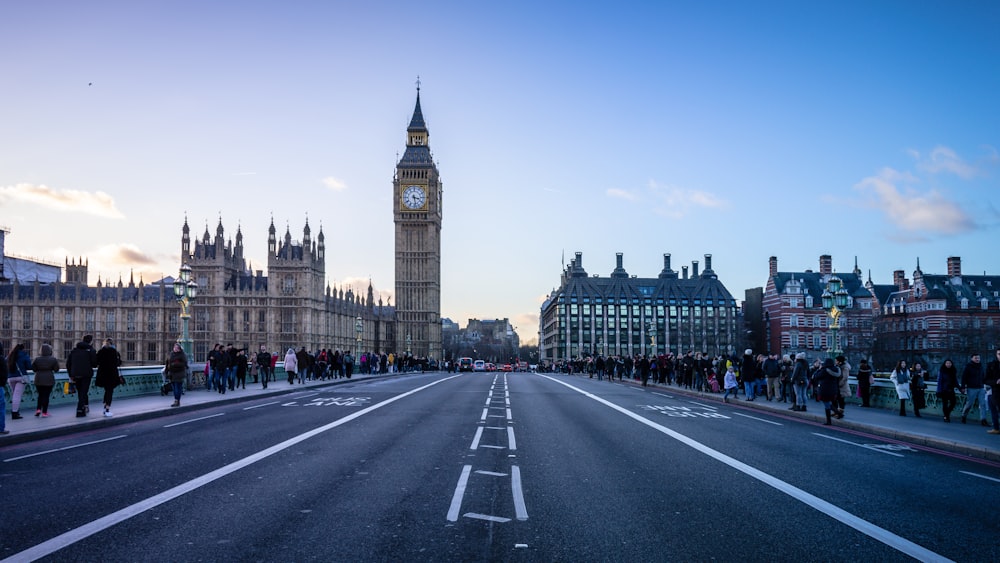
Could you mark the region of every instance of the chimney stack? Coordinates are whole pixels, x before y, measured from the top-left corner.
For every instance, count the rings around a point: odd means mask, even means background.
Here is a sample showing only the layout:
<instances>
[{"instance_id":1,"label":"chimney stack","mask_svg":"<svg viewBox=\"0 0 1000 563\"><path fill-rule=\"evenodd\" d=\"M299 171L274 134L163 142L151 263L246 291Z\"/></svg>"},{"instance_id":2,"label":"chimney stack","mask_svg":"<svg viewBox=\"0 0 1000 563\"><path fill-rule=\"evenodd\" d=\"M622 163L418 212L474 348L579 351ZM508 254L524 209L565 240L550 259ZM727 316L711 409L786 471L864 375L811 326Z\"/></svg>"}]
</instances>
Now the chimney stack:
<instances>
[{"instance_id":1,"label":"chimney stack","mask_svg":"<svg viewBox=\"0 0 1000 563\"><path fill-rule=\"evenodd\" d=\"M961 257L947 257L947 273L949 277L961 277Z\"/></svg>"},{"instance_id":2,"label":"chimney stack","mask_svg":"<svg viewBox=\"0 0 1000 563\"><path fill-rule=\"evenodd\" d=\"M895 270L893 273L893 278L894 284L899 291L903 291L909 289L909 282L905 276L904 270Z\"/></svg>"},{"instance_id":3,"label":"chimney stack","mask_svg":"<svg viewBox=\"0 0 1000 563\"><path fill-rule=\"evenodd\" d=\"M666 252L663 256L664 261L664 265L663 269L668 272L671 271L671 254Z\"/></svg>"},{"instance_id":4,"label":"chimney stack","mask_svg":"<svg viewBox=\"0 0 1000 563\"><path fill-rule=\"evenodd\" d=\"M622 269L623 267L623 253L616 253L616 268L618 269Z\"/></svg>"},{"instance_id":5,"label":"chimney stack","mask_svg":"<svg viewBox=\"0 0 1000 563\"><path fill-rule=\"evenodd\" d=\"M705 271L708 272L712 271L712 255L710 254L706 254L704 255L705 263Z\"/></svg>"},{"instance_id":6,"label":"chimney stack","mask_svg":"<svg viewBox=\"0 0 1000 563\"><path fill-rule=\"evenodd\" d=\"M778 260L776 256L771 256L769 259L769 276L775 276L778 272Z\"/></svg>"},{"instance_id":7,"label":"chimney stack","mask_svg":"<svg viewBox=\"0 0 1000 563\"><path fill-rule=\"evenodd\" d=\"M688 280L688 267L686 266L682 266L682 279Z\"/></svg>"},{"instance_id":8,"label":"chimney stack","mask_svg":"<svg viewBox=\"0 0 1000 563\"><path fill-rule=\"evenodd\" d=\"M822 275L828 275L832 274L832 257L829 255L821 255L819 260L820 262L820 269L819 273Z\"/></svg>"},{"instance_id":9,"label":"chimney stack","mask_svg":"<svg viewBox=\"0 0 1000 563\"><path fill-rule=\"evenodd\" d=\"M695 260L696 261L692 261L692 278L697 278L699 275L699 262Z\"/></svg>"}]
</instances>

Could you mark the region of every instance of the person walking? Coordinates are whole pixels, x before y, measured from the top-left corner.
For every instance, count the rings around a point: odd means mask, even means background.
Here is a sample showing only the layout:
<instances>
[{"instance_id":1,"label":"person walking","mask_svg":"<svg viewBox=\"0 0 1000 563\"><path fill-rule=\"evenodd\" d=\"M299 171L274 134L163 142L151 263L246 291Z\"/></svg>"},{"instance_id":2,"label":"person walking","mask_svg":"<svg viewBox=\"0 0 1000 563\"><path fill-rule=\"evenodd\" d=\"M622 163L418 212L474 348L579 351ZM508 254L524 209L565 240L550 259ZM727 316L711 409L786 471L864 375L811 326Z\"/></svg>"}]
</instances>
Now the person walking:
<instances>
[{"instance_id":1,"label":"person walking","mask_svg":"<svg viewBox=\"0 0 1000 563\"><path fill-rule=\"evenodd\" d=\"M950 423L950 415L957 403L956 396L956 391L958 384L957 369L951 359L946 359L939 370L937 381L937 396L941 399L942 403L943 420Z\"/></svg>"},{"instance_id":2,"label":"person walking","mask_svg":"<svg viewBox=\"0 0 1000 563\"><path fill-rule=\"evenodd\" d=\"M906 401L911 398L910 389L910 380L911 376L905 360L899 360L896 365L890 376L890 380L894 383L900 403L900 416L906 416L906 411L905 407Z\"/></svg>"},{"instance_id":3,"label":"person walking","mask_svg":"<svg viewBox=\"0 0 1000 563\"><path fill-rule=\"evenodd\" d=\"M284 360L284 366L288 379L288 383L294 385L297 370L298 370L296 353L294 349L290 347L287 351Z\"/></svg>"},{"instance_id":4,"label":"person walking","mask_svg":"<svg viewBox=\"0 0 1000 563\"><path fill-rule=\"evenodd\" d=\"M919 362L916 361L911 371L910 388L915 417L921 417L919 410L926 407L925 388L926 390L926 371Z\"/></svg>"},{"instance_id":5,"label":"person walking","mask_svg":"<svg viewBox=\"0 0 1000 563\"><path fill-rule=\"evenodd\" d=\"M270 378L271 360L271 355L266 350L265 346L261 345L259 351L256 356L256 364L257 364L263 389L266 389Z\"/></svg>"},{"instance_id":6,"label":"person walking","mask_svg":"<svg viewBox=\"0 0 1000 563\"><path fill-rule=\"evenodd\" d=\"M123 381L119 369L122 363L120 354L116 349L111 338L106 338L100 350L97 351L97 373L95 381L96 386L104 389L104 395L103 404L105 417L112 417L111 405L115 388Z\"/></svg>"},{"instance_id":7,"label":"person walking","mask_svg":"<svg viewBox=\"0 0 1000 563\"><path fill-rule=\"evenodd\" d=\"M174 397L174 401L170 407L179 407L183 388L183 384L187 376L189 365L188 359L179 343L175 343L166 363L165 368L167 377L171 384Z\"/></svg>"},{"instance_id":8,"label":"person walking","mask_svg":"<svg viewBox=\"0 0 1000 563\"><path fill-rule=\"evenodd\" d=\"M18 343L11 351L7 359L8 377L8 383L12 392L12 401L11 408L12 420L21 419L22 417L19 412L20 403L25 389L29 382L28 373L31 369L31 361L30 356L23 343Z\"/></svg>"},{"instance_id":9,"label":"person walking","mask_svg":"<svg viewBox=\"0 0 1000 563\"><path fill-rule=\"evenodd\" d=\"M739 387L734 369L732 365L728 365L724 378L724 396L723 398L725 403L729 402L728 398L731 390L735 400L737 397Z\"/></svg>"},{"instance_id":10,"label":"person walking","mask_svg":"<svg viewBox=\"0 0 1000 563\"><path fill-rule=\"evenodd\" d=\"M857 376L858 386L858 394L862 401L862 407L870 407L871 388L874 382L874 378L873 371L867 359L861 359Z\"/></svg>"},{"instance_id":11,"label":"person walking","mask_svg":"<svg viewBox=\"0 0 1000 563\"><path fill-rule=\"evenodd\" d=\"M797 411L807 411L807 391L809 383L809 365L804 352L799 352L796 356L791 378L794 394L794 399L793 404L790 410Z\"/></svg>"},{"instance_id":12,"label":"person walking","mask_svg":"<svg viewBox=\"0 0 1000 563\"><path fill-rule=\"evenodd\" d=\"M97 363L97 355L92 345L93 335L85 335L81 342L77 343L67 359L67 370L69 377L75 384L78 396L76 417L85 417L89 412L89 390Z\"/></svg>"},{"instance_id":13,"label":"person walking","mask_svg":"<svg viewBox=\"0 0 1000 563\"><path fill-rule=\"evenodd\" d=\"M1000 348L995 352L995 358L988 363L985 371L984 384L991 389L989 396L989 407L991 416L992 428L987 432L990 434L1000 434Z\"/></svg>"},{"instance_id":14,"label":"person walking","mask_svg":"<svg viewBox=\"0 0 1000 563\"><path fill-rule=\"evenodd\" d=\"M35 375L34 382L37 394L36 411L34 416L49 417L48 410L51 393L55 385L55 373L60 370L60 365L58 361L53 355L51 344L44 343L41 347L39 356L35 358L31 365Z\"/></svg>"},{"instance_id":15,"label":"person walking","mask_svg":"<svg viewBox=\"0 0 1000 563\"><path fill-rule=\"evenodd\" d=\"M11 433L6 428L6 396L5 398L7 384L9 379L8 375L9 371L6 361L0 361L0 435L5 435ZM0 340L0 358L3 358L3 344Z\"/></svg>"},{"instance_id":16,"label":"person walking","mask_svg":"<svg viewBox=\"0 0 1000 563\"><path fill-rule=\"evenodd\" d=\"M852 369L851 365L843 355L838 355L835 359L835 363L841 374L838 384L838 392L836 400L836 408L837 418L843 418L845 408L847 403L846 399L850 396L849 376Z\"/></svg>"},{"instance_id":17,"label":"person walking","mask_svg":"<svg viewBox=\"0 0 1000 563\"><path fill-rule=\"evenodd\" d=\"M822 365L820 369L815 372L813 376L813 381L816 386L817 399L824 404L826 421L823 425L832 425L831 417L835 416L839 419L844 416L838 413L834 404L837 398L839 390L839 383L841 376L841 370L836 365L834 359L828 357Z\"/></svg>"},{"instance_id":18,"label":"person walking","mask_svg":"<svg viewBox=\"0 0 1000 563\"><path fill-rule=\"evenodd\" d=\"M984 385L984 372L981 363L981 358L979 354L973 354L970 359L963 369L961 381L961 392L966 395L966 401L962 411L961 423L966 423L968 414L977 403L979 408L981 425L988 426L987 419L987 409Z\"/></svg>"},{"instance_id":19,"label":"person walking","mask_svg":"<svg viewBox=\"0 0 1000 563\"><path fill-rule=\"evenodd\" d=\"M245 389L248 369L249 364L245 349L242 348L238 350L236 358L236 388L240 388Z\"/></svg>"},{"instance_id":20,"label":"person walking","mask_svg":"<svg viewBox=\"0 0 1000 563\"><path fill-rule=\"evenodd\" d=\"M757 362L753 356L751 349L746 349L740 367L740 376L743 382L746 396L745 401L753 401L755 398Z\"/></svg>"}]
</instances>

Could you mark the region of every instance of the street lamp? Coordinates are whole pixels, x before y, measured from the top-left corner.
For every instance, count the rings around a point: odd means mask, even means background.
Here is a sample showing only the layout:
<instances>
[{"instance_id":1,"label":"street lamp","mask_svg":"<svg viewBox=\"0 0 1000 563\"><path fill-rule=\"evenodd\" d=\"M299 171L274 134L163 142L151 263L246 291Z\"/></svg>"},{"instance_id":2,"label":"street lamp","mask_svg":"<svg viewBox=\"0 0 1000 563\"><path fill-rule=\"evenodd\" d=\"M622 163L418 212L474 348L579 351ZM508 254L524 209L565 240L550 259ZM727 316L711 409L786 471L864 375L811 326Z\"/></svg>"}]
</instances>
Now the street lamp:
<instances>
[{"instance_id":1,"label":"street lamp","mask_svg":"<svg viewBox=\"0 0 1000 563\"><path fill-rule=\"evenodd\" d=\"M186 356L190 359L193 351L192 346L192 340L189 335L190 305L197 298L198 285L195 281L191 279L191 267L184 263L180 269L179 276L173 283L174 294L181 307L182 335L179 342Z\"/></svg>"},{"instance_id":2,"label":"street lamp","mask_svg":"<svg viewBox=\"0 0 1000 563\"><path fill-rule=\"evenodd\" d=\"M651 351L650 355L651 357L656 355L656 337L655 326L652 321L647 321L647 333L650 338L651 342Z\"/></svg>"},{"instance_id":3,"label":"street lamp","mask_svg":"<svg viewBox=\"0 0 1000 563\"><path fill-rule=\"evenodd\" d=\"M362 344L363 322L362 318L359 314L356 319L355 323L356 339L356 351L357 357L360 357L362 350Z\"/></svg>"},{"instance_id":4,"label":"street lamp","mask_svg":"<svg viewBox=\"0 0 1000 563\"><path fill-rule=\"evenodd\" d=\"M830 326L830 330L833 342L829 349L830 358L834 358L842 353L838 334L839 328L839 319L848 303L848 293L843 284L842 280L838 276L834 275L828 280L824 293L822 295L822 306L828 313L832 321Z\"/></svg>"},{"instance_id":5,"label":"street lamp","mask_svg":"<svg viewBox=\"0 0 1000 563\"><path fill-rule=\"evenodd\" d=\"M406 352L408 356L411 355L411 348L412 342L411 337L409 333L408 332L405 339L406 345Z\"/></svg>"}]
</instances>

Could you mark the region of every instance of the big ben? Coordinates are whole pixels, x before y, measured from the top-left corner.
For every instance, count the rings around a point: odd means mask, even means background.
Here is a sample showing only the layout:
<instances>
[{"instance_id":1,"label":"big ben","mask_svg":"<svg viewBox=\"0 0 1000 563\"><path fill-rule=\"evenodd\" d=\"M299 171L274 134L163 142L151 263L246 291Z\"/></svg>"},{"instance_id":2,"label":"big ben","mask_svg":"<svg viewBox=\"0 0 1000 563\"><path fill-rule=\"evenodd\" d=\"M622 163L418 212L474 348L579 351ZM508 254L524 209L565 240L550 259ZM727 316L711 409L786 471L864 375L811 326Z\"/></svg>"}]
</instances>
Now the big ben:
<instances>
[{"instance_id":1,"label":"big ben","mask_svg":"<svg viewBox=\"0 0 1000 563\"><path fill-rule=\"evenodd\" d=\"M395 230L395 280L396 314L395 349L397 353L409 351L413 356L440 359L442 351L442 341L440 317L441 269L442 184L428 144L429 133L422 115L419 84L415 108L407 130L405 153L397 164L393 184L393 207Z\"/></svg>"}]
</instances>

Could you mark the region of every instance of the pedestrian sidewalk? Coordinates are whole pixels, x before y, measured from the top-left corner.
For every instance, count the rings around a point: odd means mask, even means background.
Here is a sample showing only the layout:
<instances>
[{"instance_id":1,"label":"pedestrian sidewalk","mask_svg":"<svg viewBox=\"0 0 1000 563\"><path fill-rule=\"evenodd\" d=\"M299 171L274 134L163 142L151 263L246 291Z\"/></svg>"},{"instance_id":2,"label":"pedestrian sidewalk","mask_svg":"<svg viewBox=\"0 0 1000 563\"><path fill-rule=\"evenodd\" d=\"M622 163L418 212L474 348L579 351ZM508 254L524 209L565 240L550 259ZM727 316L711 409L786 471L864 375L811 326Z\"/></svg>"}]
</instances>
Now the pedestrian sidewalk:
<instances>
[{"instance_id":1,"label":"pedestrian sidewalk","mask_svg":"<svg viewBox=\"0 0 1000 563\"><path fill-rule=\"evenodd\" d=\"M356 374L350 379L311 380L301 384L290 384L285 380L269 382L267 389L263 389L261 383L247 382L246 389L227 390L224 394L214 390L210 392L203 387L186 390L181 399L179 407L170 407L174 400L172 392L164 396L157 394L121 397L113 399L111 410L113 417L104 417L102 402L103 390L99 395L90 395L90 413L85 417L76 417L76 403L50 406L48 418L35 417L35 401L22 401L20 408L21 419L12 420L8 404L6 415L5 428L10 434L0 435L0 447L53 436L57 436L175 414L179 412L193 411L208 407L235 403L275 396L280 396L313 389L344 384L352 382L394 377L401 375L397 374L367 375Z\"/></svg>"},{"instance_id":2,"label":"pedestrian sidewalk","mask_svg":"<svg viewBox=\"0 0 1000 563\"><path fill-rule=\"evenodd\" d=\"M925 446L971 457L1000 462L1000 436L986 433L991 427L981 427L978 408L971 412L966 424L961 424L961 411L953 411L950 423L944 422L941 415L927 413L918 418L914 416L911 407L904 418L897 410L872 407L866 408L848 402L843 419L833 419L832 427L852 429L919 446ZM790 411L791 404L778 401L767 401L766 397L748 401L741 394L739 399L730 399L729 406L767 412L772 414L808 420L819 423L826 422L823 404L810 399L805 412ZM664 394L681 395L707 402L723 403L723 393L705 393L679 387L675 385L663 385L650 383L647 388ZM627 384L641 386L641 382L634 380L622 380Z\"/></svg>"}]
</instances>

